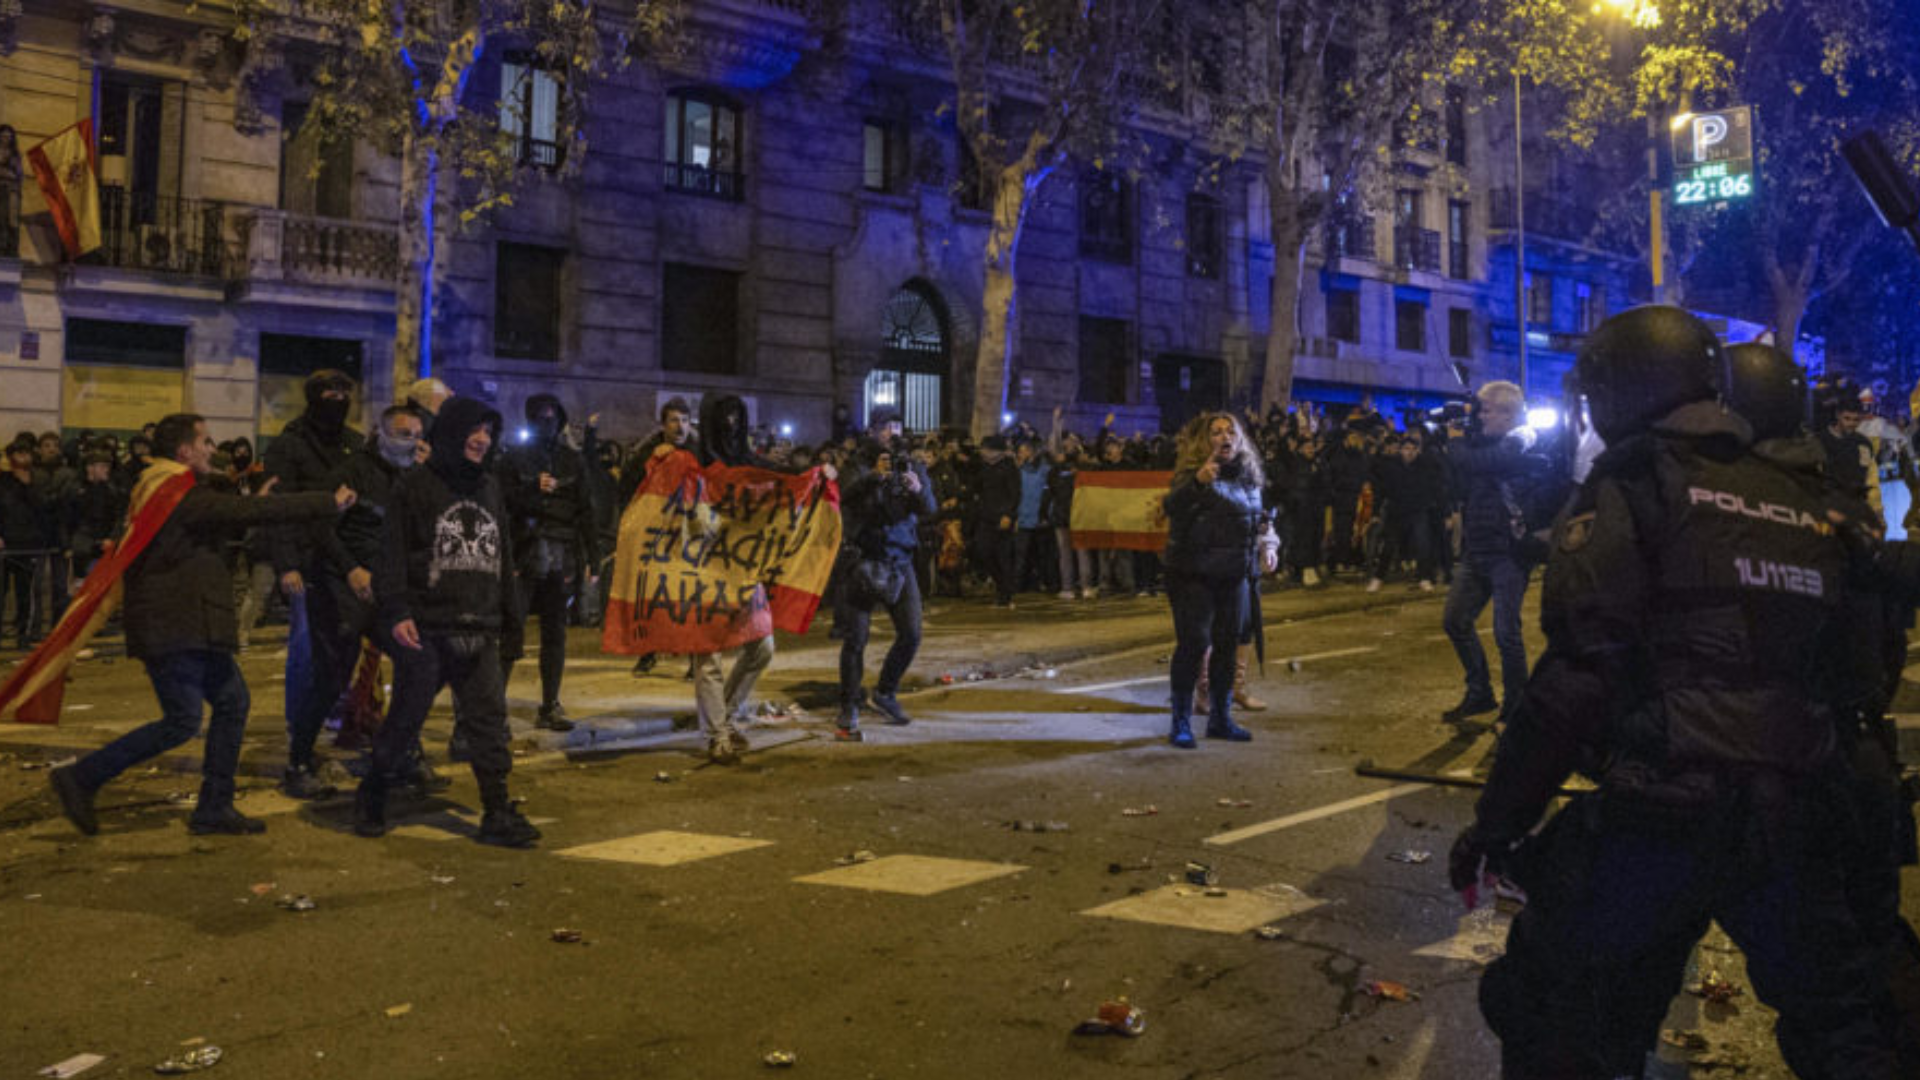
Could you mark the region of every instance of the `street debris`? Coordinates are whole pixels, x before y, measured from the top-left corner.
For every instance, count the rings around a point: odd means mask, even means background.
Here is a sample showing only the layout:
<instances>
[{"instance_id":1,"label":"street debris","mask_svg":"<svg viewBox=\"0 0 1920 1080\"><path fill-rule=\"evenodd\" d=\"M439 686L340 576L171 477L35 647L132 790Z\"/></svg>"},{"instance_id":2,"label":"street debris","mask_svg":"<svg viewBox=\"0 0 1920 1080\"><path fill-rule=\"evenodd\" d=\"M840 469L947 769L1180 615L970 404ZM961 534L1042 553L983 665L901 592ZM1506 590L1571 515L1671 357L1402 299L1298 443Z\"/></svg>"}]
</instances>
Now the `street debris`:
<instances>
[{"instance_id":1,"label":"street debris","mask_svg":"<svg viewBox=\"0 0 1920 1080\"><path fill-rule=\"evenodd\" d=\"M551 933L550 940L556 943L573 944L585 944L584 933L580 929L564 928L555 928Z\"/></svg>"},{"instance_id":2,"label":"street debris","mask_svg":"<svg viewBox=\"0 0 1920 1080\"><path fill-rule=\"evenodd\" d=\"M1006 822L1006 827L1017 832L1046 833L1054 833L1070 831L1068 822L1059 821L1016 820Z\"/></svg>"},{"instance_id":3,"label":"street debris","mask_svg":"<svg viewBox=\"0 0 1920 1080\"><path fill-rule=\"evenodd\" d=\"M259 882L249 886L249 891L256 896L266 896L272 893L276 890L277 886L276 882Z\"/></svg>"},{"instance_id":4,"label":"street debris","mask_svg":"<svg viewBox=\"0 0 1920 1080\"><path fill-rule=\"evenodd\" d=\"M301 913L313 911L317 905L311 897L303 894L297 895L288 894L281 897L277 902L278 907L292 912Z\"/></svg>"},{"instance_id":5,"label":"street debris","mask_svg":"<svg viewBox=\"0 0 1920 1080\"><path fill-rule=\"evenodd\" d=\"M805 709L797 703L778 704L771 701L763 701L757 709L757 718L763 721L776 722L801 721L805 719L807 714Z\"/></svg>"},{"instance_id":6,"label":"street debris","mask_svg":"<svg viewBox=\"0 0 1920 1080\"><path fill-rule=\"evenodd\" d=\"M387 1007L384 1011L385 1016L389 1018L397 1018L404 1017L412 1011L413 1007L411 1002L394 1005Z\"/></svg>"},{"instance_id":7,"label":"street debris","mask_svg":"<svg viewBox=\"0 0 1920 1080\"><path fill-rule=\"evenodd\" d=\"M1400 850L1402 851L1389 852L1385 857L1390 861L1414 865L1421 865L1430 862L1432 858L1432 852L1426 850L1412 849Z\"/></svg>"},{"instance_id":8,"label":"street debris","mask_svg":"<svg viewBox=\"0 0 1920 1080\"><path fill-rule=\"evenodd\" d=\"M875 861L878 857L875 853L869 850L861 849L852 852L835 860L835 865L846 866Z\"/></svg>"},{"instance_id":9,"label":"street debris","mask_svg":"<svg viewBox=\"0 0 1920 1080\"><path fill-rule=\"evenodd\" d=\"M1226 797L1216 798L1216 805L1225 808L1234 808L1239 809L1250 808L1254 805L1251 799L1234 799Z\"/></svg>"},{"instance_id":10,"label":"street debris","mask_svg":"<svg viewBox=\"0 0 1920 1080\"><path fill-rule=\"evenodd\" d=\"M430 877L430 881L435 884L442 885L452 884L457 879L453 876L449 875L437 875Z\"/></svg>"},{"instance_id":11,"label":"street debris","mask_svg":"<svg viewBox=\"0 0 1920 1080\"><path fill-rule=\"evenodd\" d=\"M1122 817L1138 817L1153 816L1159 813L1157 806L1150 804L1144 807L1136 808L1132 807L1124 808L1121 812Z\"/></svg>"},{"instance_id":12,"label":"street debris","mask_svg":"<svg viewBox=\"0 0 1920 1080\"><path fill-rule=\"evenodd\" d=\"M1302 669L1302 663L1298 660L1288 660L1287 667L1290 673L1299 673Z\"/></svg>"},{"instance_id":13,"label":"street debris","mask_svg":"<svg viewBox=\"0 0 1920 1080\"><path fill-rule=\"evenodd\" d=\"M1211 898L1223 898L1229 895L1228 890L1222 887L1214 886L1210 886L1205 889L1204 896Z\"/></svg>"},{"instance_id":14,"label":"street debris","mask_svg":"<svg viewBox=\"0 0 1920 1080\"><path fill-rule=\"evenodd\" d=\"M765 1065L769 1067L783 1068L792 1067L797 1064L797 1055L791 1051L781 1050L773 1050L765 1054L762 1060Z\"/></svg>"},{"instance_id":15,"label":"street debris","mask_svg":"<svg viewBox=\"0 0 1920 1080\"><path fill-rule=\"evenodd\" d=\"M1143 1011L1132 1005L1125 996L1116 1000L1104 1002L1100 1005L1094 1018L1083 1021L1072 1030L1075 1035L1099 1035L1112 1034L1135 1038L1144 1033L1145 1020Z\"/></svg>"},{"instance_id":16,"label":"street debris","mask_svg":"<svg viewBox=\"0 0 1920 1080\"><path fill-rule=\"evenodd\" d=\"M36 1075L61 1080L75 1076L105 1061L105 1056L91 1053L82 1053L58 1063L40 1069Z\"/></svg>"},{"instance_id":17,"label":"street debris","mask_svg":"<svg viewBox=\"0 0 1920 1080\"><path fill-rule=\"evenodd\" d=\"M1153 864L1149 858L1143 857L1138 860L1130 863L1113 862L1108 865L1108 873L1115 875L1130 872L1145 871L1153 869Z\"/></svg>"},{"instance_id":18,"label":"street debris","mask_svg":"<svg viewBox=\"0 0 1920 1080\"><path fill-rule=\"evenodd\" d=\"M1191 884L1208 887L1216 886L1219 880L1217 872L1211 866L1197 862L1188 861L1185 868L1185 880Z\"/></svg>"},{"instance_id":19,"label":"street debris","mask_svg":"<svg viewBox=\"0 0 1920 1080\"><path fill-rule=\"evenodd\" d=\"M223 1051L217 1046L208 1045L168 1059L153 1066L154 1072L164 1075L172 1075L190 1073L210 1068L222 1061Z\"/></svg>"},{"instance_id":20,"label":"street debris","mask_svg":"<svg viewBox=\"0 0 1920 1080\"><path fill-rule=\"evenodd\" d=\"M1381 999L1402 1002L1412 1002L1420 1000L1420 995L1401 983L1384 980L1369 981L1362 989L1369 996Z\"/></svg>"},{"instance_id":21,"label":"street debris","mask_svg":"<svg viewBox=\"0 0 1920 1080\"><path fill-rule=\"evenodd\" d=\"M1267 941L1285 940L1286 934L1283 929L1274 925L1267 925L1256 928L1253 932L1257 939Z\"/></svg>"},{"instance_id":22,"label":"street debris","mask_svg":"<svg viewBox=\"0 0 1920 1080\"><path fill-rule=\"evenodd\" d=\"M1699 984L1687 987L1689 993L1711 1003L1726 1004L1744 993L1744 989L1721 974L1716 970L1706 972Z\"/></svg>"},{"instance_id":23,"label":"street debris","mask_svg":"<svg viewBox=\"0 0 1920 1080\"><path fill-rule=\"evenodd\" d=\"M1703 1054L1711 1051L1711 1043L1701 1032L1694 1030L1663 1029L1660 1036L1662 1042L1681 1049L1690 1054Z\"/></svg>"},{"instance_id":24,"label":"street debris","mask_svg":"<svg viewBox=\"0 0 1920 1080\"><path fill-rule=\"evenodd\" d=\"M653 780L658 783L672 783L675 779L671 774L665 771L659 771L654 774Z\"/></svg>"}]
</instances>

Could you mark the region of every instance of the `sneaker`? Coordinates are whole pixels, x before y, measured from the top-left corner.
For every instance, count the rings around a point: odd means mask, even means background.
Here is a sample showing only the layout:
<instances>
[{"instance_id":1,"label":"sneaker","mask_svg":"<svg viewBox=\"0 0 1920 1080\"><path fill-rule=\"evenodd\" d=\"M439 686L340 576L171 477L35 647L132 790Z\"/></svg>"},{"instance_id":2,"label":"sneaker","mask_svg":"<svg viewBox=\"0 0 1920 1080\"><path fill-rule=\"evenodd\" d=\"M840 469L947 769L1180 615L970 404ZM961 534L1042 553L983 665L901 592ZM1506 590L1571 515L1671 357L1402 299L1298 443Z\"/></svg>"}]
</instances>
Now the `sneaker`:
<instances>
[{"instance_id":1,"label":"sneaker","mask_svg":"<svg viewBox=\"0 0 1920 1080\"><path fill-rule=\"evenodd\" d=\"M911 723L911 718L904 710L893 693L876 690L871 698L871 705L887 717L886 723L893 726L903 726Z\"/></svg>"},{"instance_id":2,"label":"sneaker","mask_svg":"<svg viewBox=\"0 0 1920 1080\"><path fill-rule=\"evenodd\" d=\"M244 815L230 805L216 810L196 810L188 819L188 829L191 835L254 835L266 832L266 824L261 820Z\"/></svg>"},{"instance_id":3,"label":"sneaker","mask_svg":"<svg viewBox=\"0 0 1920 1080\"><path fill-rule=\"evenodd\" d=\"M1230 718L1221 720L1209 720L1205 734L1208 739L1221 739L1237 742L1250 742L1253 737L1249 730L1235 723Z\"/></svg>"},{"instance_id":4,"label":"sneaker","mask_svg":"<svg viewBox=\"0 0 1920 1080\"><path fill-rule=\"evenodd\" d=\"M854 742L864 741L864 736L859 726L859 708L857 704L849 702L844 704L835 722L834 736L837 741Z\"/></svg>"},{"instance_id":5,"label":"sneaker","mask_svg":"<svg viewBox=\"0 0 1920 1080\"><path fill-rule=\"evenodd\" d=\"M99 830L93 804L95 792L83 785L70 764L52 769L49 774L50 785L57 796L63 815L84 835L96 835Z\"/></svg>"},{"instance_id":6,"label":"sneaker","mask_svg":"<svg viewBox=\"0 0 1920 1080\"><path fill-rule=\"evenodd\" d=\"M287 797L298 800L314 800L328 798L337 793L336 787L322 779L311 766L289 766L285 772L279 788Z\"/></svg>"},{"instance_id":7,"label":"sneaker","mask_svg":"<svg viewBox=\"0 0 1920 1080\"><path fill-rule=\"evenodd\" d=\"M532 847L541 837L541 832L516 809L510 806L502 809L487 811L484 815L476 838L479 843L495 846L517 848Z\"/></svg>"},{"instance_id":8,"label":"sneaker","mask_svg":"<svg viewBox=\"0 0 1920 1080\"><path fill-rule=\"evenodd\" d=\"M1432 593L1435 589L1435 585L1433 581L1429 580L1421 580L1418 585L1419 590L1424 593Z\"/></svg>"},{"instance_id":9,"label":"sneaker","mask_svg":"<svg viewBox=\"0 0 1920 1080\"><path fill-rule=\"evenodd\" d=\"M739 763L739 755L734 737L727 735L717 735L709 740L708 747L709 760L715 765L730 766Z\"/></svg>"},{"instance_id":10,"label":"sneaker","mask_svg":"<svg viewBox=\"0 0 1920 1080\"><path fill-rule=\"evenodd\" d=\"M1057 593L1057 598L1062 600L1069 601L1076 599L1076 593L1071 589L1063 589Z\"/></svg>"},{"instance_id":11,"label":"sneaker","mask_svg":"<svg viewBox=\"0 0 1920 1080\"><path fill-rule=\"evenodd\" d=\"M558 701L541 705L535 727L558 732L572 731L576 724L569 719L562 705Z\"/></svg>"},{"instance_id":12,"label":"sneaker","mask_svg":"<svg viewBox=\"0 0 1920 1080\"><path fill-rule=\"evenodd\" d=\"M1470 717L1498 711L1500 704L1491 696L1481 696L1469 694L1459 704L1443 713L1442 720L1447 723L1458 724Z\"/></svg>"},{"instance_id":13,"label":"sneaker","mask_svg":"<svg viewBox=\"0 0 1920 1080\"><path fill-rule=\"evenodd\" d=\"M1379 592L1383 585L1382 579L1375 577L1370 579L1365 588L1366 593L1375 593Z\"/></svg>"},{"instance_id":14,"label":"sneaker","mask_svg":"<svg viewBox=\"0 0 1920 1080\"><path fill-rule=\"evenodd\" d=\"M1101 590L1097 587L1091 587L1083 590L1083 598L1087 600L1098 600L1101 594Z\"/></svg>"},{"instance_id":15,"label":"sneaker","mask_svg":"<svg viewBox=\"0 0 1920 1080\"><path fill-rule=\"evenodd\" d=\"M632 669L632 675L636 677L643 677L652 673L657 660L657 655L653 653L648 653L640 656L636 661Z\"/></svg>"},{"instance_id":16,"label":"sneaker","mask_svg":"<svg viewBox=\"0 0 1920 1080\"><path fill-rule=\"evenodd\" d=\"M1308 587L1316 587L1320 585L1322 579L1317 569L1312 567L1303 568L1302 575L1302 580L1304 585Z\"/></svg>"}]
</instances>

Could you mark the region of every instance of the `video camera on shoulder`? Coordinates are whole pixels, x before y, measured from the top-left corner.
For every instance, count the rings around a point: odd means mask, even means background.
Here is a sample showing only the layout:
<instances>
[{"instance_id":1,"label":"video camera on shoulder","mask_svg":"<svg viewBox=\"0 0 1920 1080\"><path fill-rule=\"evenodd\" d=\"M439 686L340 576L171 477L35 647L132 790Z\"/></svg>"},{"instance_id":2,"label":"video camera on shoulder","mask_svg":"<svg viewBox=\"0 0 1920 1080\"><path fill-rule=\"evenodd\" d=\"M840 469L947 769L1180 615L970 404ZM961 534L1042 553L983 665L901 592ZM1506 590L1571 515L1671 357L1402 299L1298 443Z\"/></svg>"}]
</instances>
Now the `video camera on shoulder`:
<instances>
[{"instance_id":1,"label":"video camera on shoulder","mask_svg":"<svg viewBox=\"0 0 1920 1080\"><path fill-rule=\"evenodd\" d=\"M1470 435L1479 433L1480 421L1476 401L1451 402L1427 411L1428 425L1436 428L1443 427L1456 429Z\"/></svg>"}]
</instances>

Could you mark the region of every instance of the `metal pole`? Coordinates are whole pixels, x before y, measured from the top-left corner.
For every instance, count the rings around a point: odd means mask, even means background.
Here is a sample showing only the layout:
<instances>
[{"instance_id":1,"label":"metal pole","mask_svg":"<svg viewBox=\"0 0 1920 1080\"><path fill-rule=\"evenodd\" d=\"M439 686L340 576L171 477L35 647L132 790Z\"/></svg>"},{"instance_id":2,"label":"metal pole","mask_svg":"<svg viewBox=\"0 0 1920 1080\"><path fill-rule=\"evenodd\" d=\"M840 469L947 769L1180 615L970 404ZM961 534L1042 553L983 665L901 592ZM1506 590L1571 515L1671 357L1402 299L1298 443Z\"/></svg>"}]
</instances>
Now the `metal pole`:
<instances>
[{"instance_id":1,"label":"metal pole","mask_svg":"<svg viewBox=\"0 0 1920 1080\"><path fill-rule=\"evenodd\" d=\"M1521 74L1517 66L1513 73L1513 92L1515 181L1514 194L1515 278L1514 289L1518 350L1518 381L1524 395L1527 388L1528 360L1526 289L1524 262L1525 246L1523 124L1521 93Z\"/></svg>"},{"instance_id":2,"label":"metal pole","mask_svg":"<svg viewBox=\"0 0 1920 1080\"><path fill-rule=\"evenodd\" d=\"M1659 144L1661 124L1659 109L1651 110L1647 118L1648 138L1646 156L1649 187L1649 255L1653 300L1657 304L1665 304L1666 298L1663 204L1663 194L1659 181Z\"/></svg>"}]
</instances>

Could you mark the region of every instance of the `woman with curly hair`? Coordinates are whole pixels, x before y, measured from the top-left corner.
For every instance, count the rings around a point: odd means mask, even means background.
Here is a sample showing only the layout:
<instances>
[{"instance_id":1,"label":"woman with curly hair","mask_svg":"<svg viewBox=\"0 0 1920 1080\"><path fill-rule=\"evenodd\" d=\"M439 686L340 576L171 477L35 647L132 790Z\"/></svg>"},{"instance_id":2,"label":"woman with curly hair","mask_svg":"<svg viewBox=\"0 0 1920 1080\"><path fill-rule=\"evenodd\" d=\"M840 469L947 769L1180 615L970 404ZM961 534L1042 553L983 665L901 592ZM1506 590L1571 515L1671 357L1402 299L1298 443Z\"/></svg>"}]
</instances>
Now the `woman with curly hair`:
<instances>
[{"instance_id":1,"label":"woman with curly hair","mask_svg":"<svg viewBox=\"0 0 1920 1080\"><path fill-rule=\"evenodd\" d=\"M1196 746L1191 727L1194 692L1203 659L1211 648L1207 737L1245 742L1253 736L1232 719L1235 653L1250 614L1249 589L1260 573L1275 569L1279 545L1263 502L1264 474L1258 452L1232 414L1218 412L1200 415L1181 432L1175 467L1165 505L1169 528L1164 560L1166 589L1173 615L1177 645L1171 661L1171 745L1188 750Z\"/></svg>"}]
</instances>

